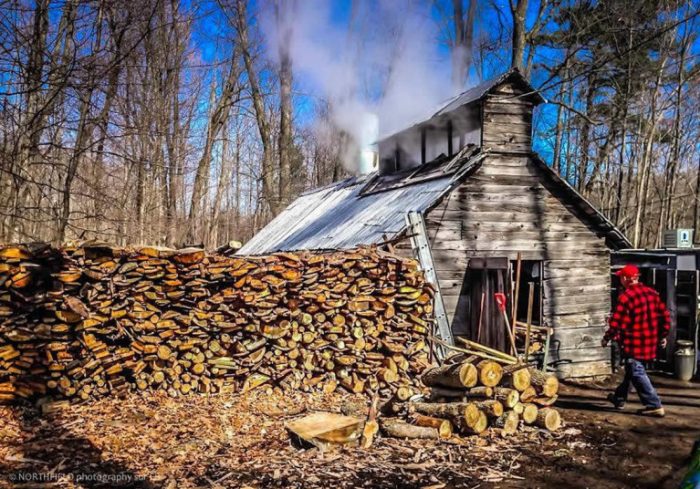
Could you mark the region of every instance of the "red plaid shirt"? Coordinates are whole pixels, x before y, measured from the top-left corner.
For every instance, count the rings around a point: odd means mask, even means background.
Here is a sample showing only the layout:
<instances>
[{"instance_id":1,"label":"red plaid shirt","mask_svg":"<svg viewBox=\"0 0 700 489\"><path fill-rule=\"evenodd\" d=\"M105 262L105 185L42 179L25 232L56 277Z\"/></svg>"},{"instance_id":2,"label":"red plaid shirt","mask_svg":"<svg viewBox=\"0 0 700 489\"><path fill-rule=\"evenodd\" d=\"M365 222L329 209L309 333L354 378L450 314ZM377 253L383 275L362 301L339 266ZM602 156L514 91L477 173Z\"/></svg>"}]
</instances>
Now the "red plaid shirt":
<instances>
[{"instance_id":1,"label":"red plaid shirt","mask_svg":"<svg viewBox=\"0 0 700 489\"><path fill-rule=\"evenodd\" d=\"M655 360L659 341L668 335L670 327L670 315L665 305L661 300L657 291L640 283L629 286L621 295L609 322L609 328L605 334L605 339L617 341L621 345L623 352L637 360Z\"/></svg>"}]
</instances>

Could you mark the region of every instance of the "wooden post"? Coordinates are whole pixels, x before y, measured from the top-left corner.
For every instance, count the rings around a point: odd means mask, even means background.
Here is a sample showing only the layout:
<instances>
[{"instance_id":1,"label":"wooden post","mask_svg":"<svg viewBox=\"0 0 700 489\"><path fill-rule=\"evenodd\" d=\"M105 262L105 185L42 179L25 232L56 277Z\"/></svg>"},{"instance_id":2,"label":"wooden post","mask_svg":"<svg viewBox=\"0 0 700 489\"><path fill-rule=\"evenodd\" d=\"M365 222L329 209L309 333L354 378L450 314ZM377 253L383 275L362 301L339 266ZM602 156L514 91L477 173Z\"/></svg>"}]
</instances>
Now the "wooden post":
<instances>
[{"instance_id":1,"label":"wooden post","mask_svg":"<svg viewBox=\"0 0 700 489\"><path fill-rule=\"evenodd\" d=\"M480 337L482 325L482 321L483 313L485 298L485 292L482 292L482 294L480 306L480 310L478 324L478 328L476 338L476 342L480 342Z\"/></svg>"},{"instance_id":2,"label":"wooden post","mask_svg":"<svg viewBox=\"0 0 700 489\"><path fill-rule=\"evenodd\" d=\"M513 300L512 305L512 319L511 324L513 335L515 335L515 326L517 319L517 307L519 299L519 288L521 276L521 270L522 264L521 253L518 251L516 261L516 274L514 292ZM526 359L527 357L527 351L526 353Z\"/></svg>"},{"instance_id":3,"label":"wooden post","mask_svg":"<svg viewBox=\"0 0 700 489\"><path fill-rule=\"evenodd\" d=\"M451 119L449 120L448 121L447 127L448 147L448 157L452 157L453 153L453 124Z\"/></svg>"},{"instance_id":4,"label":"wooden post","mask_svg":"<svg viewBox=\"0 0 700 489\"><path fill-rule=\"evenodd\" d=\"M529 355L529 351L531 336L532 317L534 296L534 283L530 282L529 285L528 298L527 321L526 325L525 348L525 361L527 362Z\"/></svg>"}]
</instances>

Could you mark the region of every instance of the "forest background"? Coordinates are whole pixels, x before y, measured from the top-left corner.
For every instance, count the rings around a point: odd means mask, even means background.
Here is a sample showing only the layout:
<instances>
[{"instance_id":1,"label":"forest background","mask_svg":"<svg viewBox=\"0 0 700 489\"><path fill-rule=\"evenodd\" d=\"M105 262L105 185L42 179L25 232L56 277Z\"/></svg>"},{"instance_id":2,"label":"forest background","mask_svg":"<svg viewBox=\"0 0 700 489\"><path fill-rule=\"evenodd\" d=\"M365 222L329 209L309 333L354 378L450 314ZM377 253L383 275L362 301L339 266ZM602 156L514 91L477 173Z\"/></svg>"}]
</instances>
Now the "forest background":
<instances>
[{"instance_id":1,"label":"forest background","mask_svg":"<svg viewBox=\"0 0 700 489\"><path fill-rule=\"evenodd\" d=\"M662 0L341 0L333 2L320 0L0 0L0 242L100 239L118 244L203 245L212 248L232 240L247 240L303 191L333 182L356 172L358 144L370 113L378 115L381 134L388 134L430 115L441 102L471 86L518 66L550 102L538 108L534 117L535 148L545 160L627 234L636 247L660 246L664 229L700 226L700 177L699 2Z\"/></svg>"}]
</instances>

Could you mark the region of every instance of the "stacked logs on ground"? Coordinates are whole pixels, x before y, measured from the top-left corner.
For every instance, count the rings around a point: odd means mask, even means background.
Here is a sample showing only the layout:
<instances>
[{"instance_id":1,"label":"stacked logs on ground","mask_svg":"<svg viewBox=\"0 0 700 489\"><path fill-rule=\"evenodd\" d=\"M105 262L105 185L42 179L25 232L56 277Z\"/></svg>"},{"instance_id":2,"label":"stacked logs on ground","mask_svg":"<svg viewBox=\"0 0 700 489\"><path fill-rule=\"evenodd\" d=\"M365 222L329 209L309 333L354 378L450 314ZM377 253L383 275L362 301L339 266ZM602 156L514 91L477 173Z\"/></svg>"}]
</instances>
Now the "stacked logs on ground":
<instances>
[{"instance_id":1,"label":"stacked logs on ground","mask_svg":"<svg viewBox=\"0 0 700 489\"><path fill-rule=\"evenodd\" d=\"M443 433L455 432L462 435L481 434L491 427L504 436L515 433L520 427L531 425L551 431L557 430L561 424L561 419L557 410L550 406L556 401L559 384L555 376L518 362L516 358L492 352L468 356L460 354L447 359L443 365L426 370L422 376L422 382L431 389L429 397L421 401L408 403L405 410L407 414L404 425L417 425L415 430L393 421L390 427L385 428L385 432L393 436L415 437L426 437L428 432L421 427L429 426L434 430L441 427L440 435L435 430L432 438L444 437Z\"/></svg>"},{"instance_id":2,"label":"stacked logs on ground","mask_svg":"<svg viewBox=\"0 0 700 489\"><path fill-rule=\"evenodd\" d=\"M193 392L212 393L224 390L248 390L265 383L306 391L345 391L397 395L405 400L416 391L418 376L430 363L426 339L433 325L433 293L415 262L370 247L346 251L284 253L255 257L208 255L201 249L170 250L153 247L122 249L95 242L57 249L42 245L0 247L0 402L47 396L81 400L131 390L163 390L173 397Z\"/></svg>"}]
</instances>

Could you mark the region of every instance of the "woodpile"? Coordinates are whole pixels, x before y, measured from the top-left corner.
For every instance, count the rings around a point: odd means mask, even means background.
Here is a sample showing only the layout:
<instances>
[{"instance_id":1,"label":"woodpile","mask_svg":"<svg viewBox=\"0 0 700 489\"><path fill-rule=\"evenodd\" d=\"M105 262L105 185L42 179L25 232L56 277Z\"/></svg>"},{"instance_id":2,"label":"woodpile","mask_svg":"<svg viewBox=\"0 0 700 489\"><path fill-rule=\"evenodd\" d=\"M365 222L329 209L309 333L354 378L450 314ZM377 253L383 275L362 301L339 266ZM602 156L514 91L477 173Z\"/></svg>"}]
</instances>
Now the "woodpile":
<instances>
[{"instance_id":1,"label":"woodpile","mask_svg":"<svg viewBox=\"0 0 700 489\"><path fill-rule=\"evenodd\" d=\"M491 427L504 436L511 435L523 426L531 425L555 432L561 425L560 413L552 406L556 400L559 387L557 378L518 361L515 357L479 345L470 341L469 345L472 353L459 353L447 358L444 364L426 370L421 379L430 392L426 398L396 407L395 411L405 414L406 421L391 419L390 425L383 428L386 434L399 437L438 438L453 432L462 435L481 434ZM433 436L429 436L426 427L432 429ZM406 425L416 425L409 429Z\"/></svg>"},{"instance_id":2,"label":"woodpile","mask_svg":"<svg viewBox=\"0 0 700 489\"><path fill-rule=\"evenodd\" d=\"M370 247L340 252L281 253L257 257L208 255L201 249L172 250L154 247L124 249L94 242L57 249L42 245L12 246L0 249L0 402L47 396L81 400L128 391L164 391L173 397L195 392L212 393L227 390L246 391L265 383L306 391L345 391L409 397L416 391L418 375L430 364L427 339L433 328L432 292L415 262Z\"/></svg>"}]
</instances>

